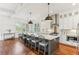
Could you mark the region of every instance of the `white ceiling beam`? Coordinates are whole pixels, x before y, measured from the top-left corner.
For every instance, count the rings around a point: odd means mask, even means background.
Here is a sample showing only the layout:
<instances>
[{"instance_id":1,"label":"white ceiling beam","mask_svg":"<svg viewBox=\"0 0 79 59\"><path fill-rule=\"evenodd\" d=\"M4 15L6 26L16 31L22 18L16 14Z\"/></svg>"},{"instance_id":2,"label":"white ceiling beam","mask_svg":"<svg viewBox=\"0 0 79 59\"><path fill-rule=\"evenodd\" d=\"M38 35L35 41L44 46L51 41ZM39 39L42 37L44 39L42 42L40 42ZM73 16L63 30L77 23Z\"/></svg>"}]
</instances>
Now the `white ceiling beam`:
<instances>
[{"instance_id":1,"label":"white ceiling beam","mask_svg":"<svg viewBox=\"0 0 79 59\"><path fill-rule=\"evenodd\" d=\"M10 13L16 13L12 10L11 10L3 8L0 7L0 11L6 12L7 14L7 12Z\"/></svg>"},{"instance_id":2,"label":"white ceiling beam","mask_svg":"<svg viewBox=\"0 0 79 59\"><path fill-rule=\"evenodd\" d=\"M22 11L24 4L23 3L19 3L19 5L18 3L14 9L14 13L11 13L10 16L13 17L13 15L14 15L20 12L21 9Z\"/></svg>"},{"instance_id":3,"label":"white ceiling beam","mask_svg":"<svg viewBox=\"0 0 79 59\"><path fill-rule=\"evenodd\" d=\"M13 19L19 19L24 20L24 18L14 17L9 16L11 15L6 15L0 14L0 17L5 17Z\"/></svg>"}]
</instances>

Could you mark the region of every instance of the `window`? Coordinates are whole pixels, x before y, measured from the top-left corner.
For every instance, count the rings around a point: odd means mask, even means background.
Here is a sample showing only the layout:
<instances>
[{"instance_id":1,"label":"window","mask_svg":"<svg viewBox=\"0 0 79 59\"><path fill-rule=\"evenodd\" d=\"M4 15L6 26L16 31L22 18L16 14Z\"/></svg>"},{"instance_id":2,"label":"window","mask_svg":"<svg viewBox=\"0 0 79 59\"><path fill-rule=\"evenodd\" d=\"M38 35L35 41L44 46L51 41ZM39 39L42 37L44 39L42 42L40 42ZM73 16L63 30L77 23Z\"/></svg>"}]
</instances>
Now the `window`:
<instances>
[{"instance_id":1,"label":"window","mask_svg":"<svg viewBox=\"0 0 79 59\"><path fill-rule=\"evenodd\" d=\"M40 28L39 23L35 23L37 24L34 24L34 32L39 32L40 30Z\"/></svg>"}]
</instances>

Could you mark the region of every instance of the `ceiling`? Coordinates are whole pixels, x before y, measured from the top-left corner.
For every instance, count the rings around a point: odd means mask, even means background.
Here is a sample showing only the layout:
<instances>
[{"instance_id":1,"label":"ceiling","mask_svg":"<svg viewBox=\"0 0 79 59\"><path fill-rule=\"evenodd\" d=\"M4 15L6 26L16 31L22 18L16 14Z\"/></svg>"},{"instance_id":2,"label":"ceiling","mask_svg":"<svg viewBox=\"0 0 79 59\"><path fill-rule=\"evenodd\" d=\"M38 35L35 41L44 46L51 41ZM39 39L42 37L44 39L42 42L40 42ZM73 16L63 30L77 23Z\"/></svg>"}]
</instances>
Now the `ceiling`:
<instances>
[{"instance_id":1,"label":"ceiling","mask_svg":"<svg viewBox=\"0 0 79 59\"><path fill-rule=\"evenodd\" d=\"M48 11L47 6L48 8L47 3L0 3L0 16L11 17L20 18L21 19L25 19L27 17L28 19L29 15L30 17L29 12L32 12L32 17L35 17L33 16L37 17L41 17L46 16L48 12L46 11ZM74 9L78 9L79 8L79 4L77 2L77 4L73 6L72 3L51 3L50 6L50 14L61 13L62 12L69 11Z\"/></svg>"}]
</instances>

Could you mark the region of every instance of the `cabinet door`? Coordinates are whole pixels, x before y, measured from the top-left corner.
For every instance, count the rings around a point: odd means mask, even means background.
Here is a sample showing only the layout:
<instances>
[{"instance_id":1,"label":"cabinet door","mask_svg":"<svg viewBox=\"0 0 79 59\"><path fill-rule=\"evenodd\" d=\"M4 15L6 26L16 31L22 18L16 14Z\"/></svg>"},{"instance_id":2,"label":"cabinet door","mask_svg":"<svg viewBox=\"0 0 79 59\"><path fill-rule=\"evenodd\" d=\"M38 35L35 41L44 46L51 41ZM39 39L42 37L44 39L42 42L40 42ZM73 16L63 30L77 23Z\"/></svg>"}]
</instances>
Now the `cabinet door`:
<instances>
[{"instance_id":1,"label":"cabinet door","mask_svg":"<svg viewBox=\"0 0 79 59\"><path fill-rule=\"evenodd\" d=\"M64 29L68 29L68 25L67 27L68 21L67 20L69 19L65 18L64 17L63 25Z\"/></svg>"},{"instance_id":2,"label":"cabinet door","mask_svg":"<svg viewBox=\"0 0 79 59\"><path fill-rule=\"evenodd\" d=\"M77 25L79 21L78 22L79 16L78 15L76 16L68 17L66 22L65 20L66 24L65 26L67 26L64 28L69 29L76 29L77 27Z\"/></svg>"},{"instance_id":3,"label":"cabinet door","mask_svg":"<svg viewBox=\"0 0 79 59\"><path fill-rule=\"evenodd\" d=\"M64 28L64 24L63 26L64 22L64 19L60 19L59 22L59 28L62 29Z\"/></svg>"},{"instance_id":4,"label":"cabinet door","mask_svg":"<svg viewBox=\"0 0 79 59\"><path fill-rule=\"evenodd\" d=\"M65 22L67 22L66 25L66 29L72 29L73 25L73 21L74 19L70 17L66 19L68 20Z\"/></svg>"},{"instance_id":5,"label":"cabinet door","mask_svg":"<svg viewBox=\"0 0 79 59\"><path fill-rule=\"evenodd\" d=\"M76 15L74 18L73 24L73 28L76 29L77 27L78 22L79 24L79 15Z\"/></svg>"},{"instance_id":6,"label":"cabinet door","mask_svg":"<svg viewBox=\"0 0 79 59\"><path fill-rule=\"evenodd\" d=\"M50 25L51 21L50 20L46 20L46 21L41 22L41 32L44 33L48 33L48 30L52 29L51 28L51 23Z\"/></svg>"},{"instance_id":7,"label":"cabinet door","mask_svg":"<svg viewBox=\"0 0 79 59\"><path fill-rule=\"evenodd\" d=\"M70 17L66 18L60 19L60 23L59 21L60 27L59 25L60 29L72 29L73 25L73 21L74 19Z\"/></svg>"},{"instance_id":8,"label":"cabinet door","mask_svg":"<svg viewBox=\"0 0 79 59\"><path fill-rule=\"evenodd\" d=\"M67 19L63 18L64 19L60 19L59 24L59 28L62 29L67 29L67 23L68 25Z\"/></svg>"},{"instance_id":9,"label":"cabinet door","mask_svg":"<svg viewBox=\"0 0 79 59\"><path fill-rule=\"evenodd\" d=\"M40 27L41 34L42 33L46 32L45 31L45 22L41 22Z\"/></svg>"}]
</instances>

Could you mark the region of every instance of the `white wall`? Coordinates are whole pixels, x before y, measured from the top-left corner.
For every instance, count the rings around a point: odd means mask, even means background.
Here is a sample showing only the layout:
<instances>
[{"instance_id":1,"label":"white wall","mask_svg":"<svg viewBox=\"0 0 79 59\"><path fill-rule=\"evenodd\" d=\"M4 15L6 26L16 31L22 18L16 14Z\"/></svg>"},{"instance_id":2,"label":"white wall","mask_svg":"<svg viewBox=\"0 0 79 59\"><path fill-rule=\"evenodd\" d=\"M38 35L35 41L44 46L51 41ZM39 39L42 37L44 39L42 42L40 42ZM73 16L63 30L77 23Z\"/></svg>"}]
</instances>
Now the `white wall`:
<instances>
[{"instance_id":1,"label":"white wall","mask_svg":"<svg viewBox=\"0 0 79 59\"><path fill-rule=\"evenodd\" d=\"M21 14L15 14L17 15L12 15L12 17L2 16L0 14L0 40L4 40L2 38L3 33L7 32L7 29L11 29L13 31L11 32L16 32L16 24L19 23L28 23L29 20L28 17L25 18L25 17L23 18L22 19ZM37 14L36 13L34 14L33 15L31 19L33 22L34 23L40 23L42 19L43 21L44 19L47 15L48 14L45 14L41 13ZM27 16L28 14L26 15ZM19 15L20 15L20 16L19 17Z\"/></svg>"}]
</instances>

